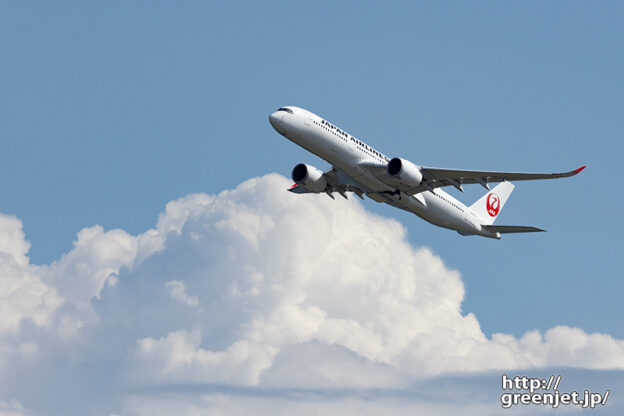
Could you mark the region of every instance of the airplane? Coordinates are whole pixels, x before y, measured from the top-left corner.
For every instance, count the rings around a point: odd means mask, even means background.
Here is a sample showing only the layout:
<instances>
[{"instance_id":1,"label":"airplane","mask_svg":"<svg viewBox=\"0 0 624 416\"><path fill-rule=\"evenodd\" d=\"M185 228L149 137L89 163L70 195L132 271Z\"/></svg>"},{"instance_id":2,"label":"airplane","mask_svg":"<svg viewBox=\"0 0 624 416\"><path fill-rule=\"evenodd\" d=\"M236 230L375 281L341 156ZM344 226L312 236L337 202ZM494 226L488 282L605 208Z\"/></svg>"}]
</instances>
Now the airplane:
<instances>
[{"instance_id":1,"label":"airplane","mask_svg":"<svg viewBox=\"0 0 624 416\"><path fill-rule=\"evenodd\" d=\"M294 106L285 106L270 114L269 121L273 128L288 139L331 164L331 168L324 172L311 165L300 163L293 168L291 176L294 183L288 190L296 194L312 193L316 194L325 193L333 199L336 192L347 200L347 192L353 193L363 200L363 194L377 202L382 202L414 214L435 225L456 231L463 236L475 235L497 239L503 234L546 231L540 228L528 226L493 225L514 188L510 181L564 178L576 175L583 170L586 165L566 173L519 173L445 169L420 166L400 157L390 158L314 113ZM464 184L481 184L488 192L470 206L465 205L440 188L452 186L462 192ZM499 183L491 190L489 183Z\"/></svg>"}]
</instances>

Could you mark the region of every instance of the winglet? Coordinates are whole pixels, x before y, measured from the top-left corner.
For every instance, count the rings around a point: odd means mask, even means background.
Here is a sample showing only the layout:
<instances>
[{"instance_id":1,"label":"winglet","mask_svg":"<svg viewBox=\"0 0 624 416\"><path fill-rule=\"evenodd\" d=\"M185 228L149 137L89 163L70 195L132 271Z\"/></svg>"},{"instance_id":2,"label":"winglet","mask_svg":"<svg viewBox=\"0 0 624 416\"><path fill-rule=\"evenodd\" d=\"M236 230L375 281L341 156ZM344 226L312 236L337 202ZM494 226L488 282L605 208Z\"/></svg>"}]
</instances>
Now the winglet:
<instances>
[{"instance_id":1,"label":"winglet","mask_svg":"<svg viewBox=\"0 0 624 416\"><path fill-rule=\"evenodd\" d=\"M552 174L553 176L558 178L563 177L569 177L577 175L580 172L586 168L586 165L584 165L572 171L571 171L563 173Z\"/></svg>"},{"instance_id":2,"label":"winglet","mask_svg":"<svg viewBox=\"0 0 624 416\"><path fill-rule=\"evenodd\" d=\"M573 171L574 176L575 175L579 173L586 168L586 165L584 165L580 167Z\"/></svg>"}]
</instances>

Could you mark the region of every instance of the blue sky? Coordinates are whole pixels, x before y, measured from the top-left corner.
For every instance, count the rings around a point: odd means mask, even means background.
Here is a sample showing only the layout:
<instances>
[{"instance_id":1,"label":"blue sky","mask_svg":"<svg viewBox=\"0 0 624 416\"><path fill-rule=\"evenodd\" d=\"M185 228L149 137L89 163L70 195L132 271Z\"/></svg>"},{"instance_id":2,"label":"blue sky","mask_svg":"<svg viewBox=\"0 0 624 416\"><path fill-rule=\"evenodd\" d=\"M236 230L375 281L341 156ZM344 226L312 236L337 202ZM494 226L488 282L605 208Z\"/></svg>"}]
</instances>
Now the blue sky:
<instances>
[{"instance_id":1,"label":"blue sky","mask_svg":"<svg viewBox=\"0 0 624 416\"><path fill-rule=\"evenodd\" d=\"M485 334L504 332L519 336L530 330L566 325L624 338L620 304L623 285L620 258L623 198L618 186L623 131L621 114L623 90L622 20L624 8L620 2L393 2L382 5L374 2L203 2L119 1L102 4L80 2L46 3L4 2L0 7L0 113L0 190L0 212L21 218L33 264L48 264L69 251L80 229L98 224L106 230L119 228L135 235L153 227L167 202L197 191L214 194L273 171L288 177L294 164L307 161L324 170L328 165L279 136L269 125L267 115L282 105L298 105L319 114L389 156L401 156L421 165L473 169L548 172L569 170L585 164L589 167L576 177L567 180L519 183L497 223L513 225L535 225L549 230L544 234L508 236L499 241L462 236L433 226L412 215L367 200L364 208L404 224L412 245L429 247L449 267L460 271L466 291L462 311L475 313ZM483 190L477 186L455 195L467 204L477 199Z\"/></svg>"}]
</instances>

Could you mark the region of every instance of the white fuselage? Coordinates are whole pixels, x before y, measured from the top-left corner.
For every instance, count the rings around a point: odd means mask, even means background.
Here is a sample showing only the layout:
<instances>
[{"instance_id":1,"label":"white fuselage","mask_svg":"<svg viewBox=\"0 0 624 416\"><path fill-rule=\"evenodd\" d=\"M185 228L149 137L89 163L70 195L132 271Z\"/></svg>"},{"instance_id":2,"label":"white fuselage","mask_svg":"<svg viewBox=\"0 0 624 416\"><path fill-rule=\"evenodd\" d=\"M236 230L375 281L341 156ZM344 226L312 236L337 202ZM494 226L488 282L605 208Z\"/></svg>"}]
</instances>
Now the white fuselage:
<instances>
[{"instance_id":1,"label":"white fuselage","mask_svg":"<svg viewBox=\"0 0 624 416\"><path fill-rule=\"evenodd\" d=\"M379 202L385 202L393 206L413 213L433 224L465 233L482 235L487 237L500 238L500 235L482 229L479 217L468 207L441 189L429 190L413 196L396 192L392 187L378 179L370 170L366 169L366 164L387 164L391 159L322 118L304 109L288 106L292 113L281 110L270 115L270 123L280 134L326 161L344 174L344 180L366 192L367 196Z\"/></svg>"}]
</instances>

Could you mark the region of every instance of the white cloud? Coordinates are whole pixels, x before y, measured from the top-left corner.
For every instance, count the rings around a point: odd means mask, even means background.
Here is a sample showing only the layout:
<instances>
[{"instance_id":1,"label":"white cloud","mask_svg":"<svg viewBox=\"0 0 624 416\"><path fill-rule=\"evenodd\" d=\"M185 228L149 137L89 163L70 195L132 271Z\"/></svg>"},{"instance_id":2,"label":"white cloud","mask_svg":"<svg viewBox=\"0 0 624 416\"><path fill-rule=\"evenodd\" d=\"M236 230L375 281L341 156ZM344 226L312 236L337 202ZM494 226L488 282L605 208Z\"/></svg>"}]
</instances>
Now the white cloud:
<instances>
[{"instance_id":1,"label":"white cloud","mask_svg":"<svg viewBox=\"0 0 624 416\"><path fill-rule=\"evenodd\" d=\"M54 313L59 309L63 302L56 289L42 280L39 268L29 264L29 260L26 255L30 245L25 239L22 229L22 223L17 218L0 214L0 334L17 331L24 320L28 320L38 326L43 327L49 327L53 320Z\"/></svg>"},{"instance_id":2,"label":"white cloud","mask_svg":"<svg viewBox=\"0 0 624 416\"><path fill-rule=\"evenodd\" d=\"M15 377L26 366L43 365L55 370L68 360L77 370L76 379L105 379L131 390L139 386L201 385L205 384L270 389L402 389L416 381L444 374L561 366L607 369L624 369L624 342L605 334L588 334L578 328L556 327L542 334L532 330L520 338L502 334L485 337L474 314L461 313L464 289L459 272L450 269L429 249L411 247L399 222L368 213L358 201L333 200L313 195L294 195L284 191L289 182L277 175L266 175L216 195L193 194L169 203L154 228L134 237L122 230L105 231L99 226L82 229L71 251L50 265L30 266L27 253L29 247L18 219L0 215L0 350L13 358L1 378ZM0 391L0 398L16 397L34 410L38 409L19 395L22 381ZM94 363L82 375L82 362ZM356 400L349 409L360 408Z\"/></svg>"},{"instance_id":3,"label":"white cloud","mask_svg":"<svg viewBox=\"0 0 624 416\"><path fill-rule=\"evenodd\" d=\"M194 307L198 306L199 302L198 298L195 296L189 296L186 292L186 288L184 282L177 280L173 280L166 283L165 286L169 289L171 297L182 304L190 307Z\"/></svg>"},{"instance_id":4,"label":"white cloud","mask_svg":"<svg viewBox=\"0 0 624 416\"><path fill-rule=\"evenodd\" d=\"M233 394L218 394L202 394L186 395L176 394L165 397L151 396L132 396L125 403L124 414L136 416L145 416L157 414L162 416L175 415L215 415L241 416L255 414L283 416L295 415L326 415L330 416L357 415L369 416L380 415L432 414L437 416L468 415L500 415L500 406L488 406L478 402L469 405L440 401L434 402L405 400L405 398L391 397L359 397L355 395L349 397L337 399L335 397L302 393L294 397L268 397ZM282 396L289 394L281 391Z\"/></svg>"},{"instance_id":5,"label":"white cloud","mask_svg":"<svg viewBox=\"0 0 624 416\"><path fill-rule=\"evenodd\" d=\"M11 256L15 262L21 265L25 265L30 261L26 255L30 248L30 243L25 240L25 235L22 229L22 222L14 216L10 215L0 214L0 253Z\"/></svg>"},{"instance_id":6,"label":"white cloud","mask_svg":"<svg viewBox=\"0 0 624 416\"><path fill-rule=\"evenodd\" d=\"M130 267L134 261L137 253L137 237L132 236L122 230L112 230L105 232L101 226L92 226L80 231L71 251L63 255L61 259L42 269L45 277L53 282L65 299L82 308L89 307L92 299L97 298L108 279L115 279L121 267Z\"/></svg>"},{"instance_id":7,"label":"white cloud","mask_svg":"<svg viewBox=\"0 0 624 416\"><path fill-rule=\"evenodd\" d=\"M23 416L32 415L33 413L24 408L24 406L18 401L13 399L13 400L4 401L0 401L0 416Z\"/></svg>"},{"instance_id":8,"label":"white cloud","mask_svg":"<svg viewBox=\"0 0 624 416\"><path fill-rule=\"evenodd\" d=\"M256 344L246 341L238 341L231 345L223 351L213 352L200 348L201 335L198 330L190 331L180 330L169 334L165 337L157 340L150 337L142 339L137 343L136 356L139 366L141 379L153 379L160 380L165 383L217 383L230 384L257 385L259 374L270 366L278 348ZM134 367L132 372L136 372L138 367ZM141 369L140 364L145 364Z\"/></svg>"}]
</instances>

